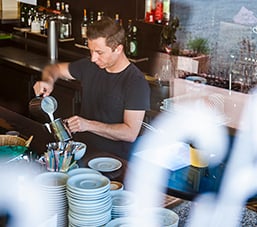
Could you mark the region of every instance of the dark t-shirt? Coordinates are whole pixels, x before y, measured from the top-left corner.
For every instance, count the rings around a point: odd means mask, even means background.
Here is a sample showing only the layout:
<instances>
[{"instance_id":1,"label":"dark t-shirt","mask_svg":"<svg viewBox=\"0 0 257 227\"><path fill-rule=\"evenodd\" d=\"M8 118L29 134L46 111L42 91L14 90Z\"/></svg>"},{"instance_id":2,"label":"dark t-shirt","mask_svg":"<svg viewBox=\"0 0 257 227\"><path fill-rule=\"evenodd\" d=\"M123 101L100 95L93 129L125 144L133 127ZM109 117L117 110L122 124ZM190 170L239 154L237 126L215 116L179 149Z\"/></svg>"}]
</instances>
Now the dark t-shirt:
<instances>
[{"instance_id":1,"label":"dark t-shirt","mask_svg":"<svg viewBox=\"0 0 257 227\"><path fill-rule=\"evenodd\" d=\"M150 106L150 91L149 86L142 72L132 63L125 69L121 72L117 73L109 73L104 69L99 68L98 66L87 59L82 59L69 64L69 70L72 76L81 82L82 88L82 102L80 116L90 120L94 120L106 123L123 123L123 118L124 110L149 110ZM80 138L84 140L91 149L116 153L123 157L127 157L131 144L123 141L115 141L107 139L89 132L79 133Z\"/></svg>"}]
</instances>

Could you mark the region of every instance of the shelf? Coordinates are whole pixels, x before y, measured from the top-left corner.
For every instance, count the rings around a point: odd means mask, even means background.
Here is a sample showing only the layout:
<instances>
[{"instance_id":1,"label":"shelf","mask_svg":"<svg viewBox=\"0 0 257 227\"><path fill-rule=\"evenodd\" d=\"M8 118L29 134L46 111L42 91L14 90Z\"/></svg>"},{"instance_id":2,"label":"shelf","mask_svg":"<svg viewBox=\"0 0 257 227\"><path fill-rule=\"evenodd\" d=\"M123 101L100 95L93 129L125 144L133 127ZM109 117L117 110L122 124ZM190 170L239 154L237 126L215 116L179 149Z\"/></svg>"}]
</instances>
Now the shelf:
<instances>
[{"instance_id":1,"label":"shelf","mask_svg":"<svg viewBox=\"0 0 257 227\"><path fill-rule=\"evenodd\" d=\"M131 62L136 63L147 61L150 59L147 57L139 57L137 58L128 58Z\"/></svg>"},{"instance_id":2,"label":"shelf","mask_svg":"<svg viewBox=\"0 0 257 227\"><path fill-rule=\"evenodd\" d=\"M138 57L134 58L128 58L129 60L130 61L134 63L139 63L140 62L147 61L150 59L147 57ZM75 43L74 45L79 48L85 49L89 50L90 49L86 46L81 44Z\"/></svg>"},{"instance_id":3,"label":"shelf","mask_svg":"<svg viewBox=\"0 0 257 227\"><path fill-rule=\"evenodd\" d=\"M164 25L165 24L160 24L152 22L151 24L151 22L147 22L143 19L138 19L137 22L148 25L155 26L163 27Z\"/></svg>"},{"instance_id":4,"label":"shelf","mask_svg":"<svg viewBox=\"0 0 257 227\"><path fill-rule=\"evenodd\" d=\"M17 31L18 31L30 34L41 37L47 38L49 36L45 35L44 35L40 33L31 32L31 29L29 28L24 28L14 27L13 29ZM59 42L66 42L73 41L76 39L74 38L67 38L65 39L58 39Z\"/></svg>"},{"instance_id":5,"label":"shelf","mask_svg":"<svg viewBox=\"0 0 257 227\"><path fill-rule=\"evenodd\" d=\"M80 44L75 43L74 45L79 48L90 50L89 49L87 46Z\"/></svg>"}]
</instances>

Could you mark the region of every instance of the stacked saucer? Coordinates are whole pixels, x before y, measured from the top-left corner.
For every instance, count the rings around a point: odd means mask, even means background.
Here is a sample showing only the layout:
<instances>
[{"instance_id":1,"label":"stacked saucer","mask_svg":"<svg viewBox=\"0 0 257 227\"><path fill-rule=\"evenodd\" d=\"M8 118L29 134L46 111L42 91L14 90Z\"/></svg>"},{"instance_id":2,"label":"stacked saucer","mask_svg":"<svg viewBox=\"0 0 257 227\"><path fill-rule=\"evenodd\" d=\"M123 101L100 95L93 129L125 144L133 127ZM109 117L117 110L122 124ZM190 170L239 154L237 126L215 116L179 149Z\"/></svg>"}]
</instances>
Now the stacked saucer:
<instances>
[{"instance_id":1,"label":"stacked saucer","mask_svg":"<svg viewBox=\"0 0 257 227\"><path fill-rule=\"evenodd\" d=\"M47 219L51 219L56 216L57 220L56 221L56 226L67 226L68 221L67 217L68 209L68 201L66 195L66 183L68 179L68 175L64 173L58 172L46 172L37 176L35 180L42 192L42 195L44 195L47 202L46 201L47 207L46 212L44 217Z\"/></svg>"},{"instance_id":2,"label":"stacked saucer","mask_svg":"<svg viewBox=\"0 0 257 227\"><path fill-rule=\"evenodd\" d=\"M106 177L102 175L89 173L79 174L69 177L67 184L67 193L69 208L68 216L69 222L70 227L99 226L104 225L110 221L111 217L112 200L110 192L110 180Z\"/></svg>"},{"instance_id":3,"label":"stacked saucer","mask_svg":"<svg viewBox=\"0 0 257 227\"><path fill-rule=\"evenodd\" d=\"M144 220L148 217L152 217L157 221L158 225L158 226L169 227L177 227L179 222L179 215L170 209L161 207L153 207L148 209L147 208L144 212L143 210L142 218L144 218Z\"/></svg>"},{"instance_id":4,"label":"stacked saucer","mask_svg":"<svg viewBox=\"0 0 257 227\"><path fill-rule=\"evenodd\" d=\"M120 217L122 218L117 218L112 220L108 223L107 224L105 227L111 227L126 226L138 226L138 222L137 219L136 219L129 217Z\"/></svg>"},{"instance_id":5,"label":"stacked saucer","mask_svg":"<svg viewBox=\"0 0 257 227\"><path fill-rule=\"evenodd\" d=\"M73 169L68 171L67 173L70 179L71 175L72 176L79 174L85 174L92 173L102 175L99 171L89 168L84 167L86 168L79 168Z\"/></svg>"},{"instance_id":6,"label":"stacked saucer","mask_svg":"<svg viewBox=\"0 0 257 227\"><path fill-rule=\"evenodd\" d=\"M112 199L112 212L111 210L112 219L129 216L131 209L134 209L135 204L135 200L134 195L132 192L125 190L113 190L115 191L111 191Z\"/></svg>"}]
</instances>

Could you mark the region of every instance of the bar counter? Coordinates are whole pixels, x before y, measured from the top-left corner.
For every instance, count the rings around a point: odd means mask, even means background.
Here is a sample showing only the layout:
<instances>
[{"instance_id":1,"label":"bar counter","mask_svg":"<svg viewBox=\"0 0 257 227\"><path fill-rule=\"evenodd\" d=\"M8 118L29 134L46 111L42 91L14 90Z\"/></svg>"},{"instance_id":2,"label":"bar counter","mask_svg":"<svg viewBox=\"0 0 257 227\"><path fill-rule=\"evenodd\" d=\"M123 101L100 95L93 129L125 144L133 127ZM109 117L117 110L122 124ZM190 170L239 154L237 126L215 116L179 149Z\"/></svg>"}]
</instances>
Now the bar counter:
<instances>
[{"instance_id":1,"label":"bar counter","mask_svg":"<svg viewBox=\"0 0 257 227\"><path fill-rule=\"evenodd\" d=\"M204 84L196 83L188 80L182 79L174 79L174 98L173 100L174 104L181 104L185 102L191 102L199 100L207 100L207 104L209 104L211 108L218 111L223 114L226 119L224 119L224 123L228 128L233 135L237 130L240 130L244 126L244 122L242 122L241 117L244 108L247 101L251 94L247 94L226 89L216 87ZM211 96L214 100L208 100Z\"/></svg>"},{"instance_id":2,"label":"bar counter","mask_svg":"<svg viewBox=\"0 0 257 227\"><path fill-rule=\"evenodd\" d=\"M0 105L31 118L28 108L29 101L35 97L33 86L35 82L41 78L41 72L46 65L53 63L46 56L34 53L34 52L11 46L4 47L0 47L0 69L2 73L1 81L0 100ZM65 118L78 113L80 104L80 83L77 81L70 81L58 80L56 83L54 92L52 94L58 101L59 107L55 113L56 118L60 117Z\"/></svg>"},{"instance_id":3,"label":"bar counter","mask_svg":"<svg viewBox=\"0 0 257 227\"><path fill-rule=\"evenodd\" d=\"M31 145L32 150L37 152L40 156L46 149L46 144L51 141L53 141L53 137L47 132L43 125L37 122L23 116L7 109L3 107L0 107L0 126L3 134L3 130L9 131L10 130L15 130L20 132L22 136L27 138L32 135L34 136ZM192 193L187 193L175 189L170 187L168 191L168 194L179 197L186 200L181 203L180 205L168 207L174 211L179 215L180 219L178 227L186 226L191 208L194 206L194 202L185 201L194 199L197 194L196 192ZM85 158L83 163L87 166L88 161L94 158L99 157L112 157L117 159L122 162L122 166L119 170L112 172L103 174L109 178L109 179L118 181L123 182L128 166L128 161L121 158L117 156L103 151L99 152L87 150L85 154ZM243 217L241 222L243 226L255 226L252 224L256 224L256 213L246 208L242 209ZM179 170L181 171L170 173L173 174L170 178L174 178L179 181L179 177L174 176L180 176L180 179L183 178L183 170ZM189 173L187 169L184 173ZM193 169L196 171L196 168Z\"/></svg>"},{"instance_id":4,"label":"bar counter","mask_svg":"<svg viewBox=\"0 0 257 227\"><path fill-rule=\"evenodd\" d=\"M12 111L0 106L0 127L2 130L2 134L4 134L4 131L15 131L19 132L22 137L26 139L32 135L33 139L30 146L31 150L40 156L46 151L46 145L50 142L54 142L55 140L53 136L48 132L44 125L38 122L32 120ZM127 160L121 158L116 155L108 153L104 151L91 151L87 149L82 163L80 164L83 166L87 166L88 161L93 158L100 157L113 157L120 160L123 165L121 169L107 174L110 179L123 181L123 179L127 164Z\"/></svg>"},{"instance_id":5,"label":"bar counter","mask_svg":"<svg viewBox=\"0 0 257 227\"><path fill-rule=\"evenodd\" d=\"M243 108L249 96L248 94L241 93L211 86L203 84L196 83L182 79L174 79L174 88L170 93L175 95L171 99L172 103L179 104L185 101L193 101L210 97L211 96L218 97L217 108L223 113L226 118L226 122L224 123L228 128L231 135L234 135L240 128L243 124L240 119ZM10 111L1 107L0 117L16 130L19 131L26 136L34 135L34 138L32 142L32 147L35 148L36 152L42 154L45 149L45 145L53 139L41 124L30 119L14 113L15 111ZM169 193L176 196L191 200L202 190L199 187L199 182L206 170L198 169L190 166L176 171L171 171L170 176ZM50 63L46 56L41 56L37 54L17 48L9 46L0 48L0 62L9 66L14 67L15 70L21 68L33 74L37 73L40 74L44 66ZM63 118L69 116L75 112L74 110L69 112L62 107L67 107L67 98L65 97L62 103L60 100L67 93L67 89L73 90L78 88L75 83L68 83L65 81L59 81L59 83L67 83L65 87L64 84L59 92L57 99L60 103L59 106L62 111L58 116L54 116ZM219 176L217 181L210 180L210 185L214 185L214 191L218 190L219 182L224 169L224 163L222 163L218 168L213 170ZM195 178L197 182L189 182L188 173L191 172L191 177ZM28 87L32 88L32 83L34 80L29 79ZM31 93L29 96L28 101L35 95ZM86 154L96 155L93 151ZM72 97L72 108L75 105ZM15 94L14 99L15 99L20 95ZM25 75L17 75L17 77L22 77ZM105 151L96 151L100 153ZM78 99L77 95L74 99ZM183 184L187 184L186 188ZM183 189L181 191L181 184ZM9 77L3 77L7 79ZM24 90L20 91L24 93ZM12 88L12 84L11 87L8 91Z\"/></svg>"}]
</instances>

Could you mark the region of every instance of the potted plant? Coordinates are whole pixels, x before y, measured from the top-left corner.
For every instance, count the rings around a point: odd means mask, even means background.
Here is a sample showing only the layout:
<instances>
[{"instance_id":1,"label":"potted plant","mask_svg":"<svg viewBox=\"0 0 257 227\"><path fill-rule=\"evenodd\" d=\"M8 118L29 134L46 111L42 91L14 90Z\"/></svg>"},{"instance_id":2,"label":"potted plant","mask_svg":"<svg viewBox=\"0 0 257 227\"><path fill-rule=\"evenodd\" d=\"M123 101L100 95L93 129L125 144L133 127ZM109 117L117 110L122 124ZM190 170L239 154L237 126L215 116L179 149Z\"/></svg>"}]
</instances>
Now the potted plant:
<instances>
[{"instance_id":1,"label":"potted plant","mask_svg":"<svg viewBox=\"0 0 257 227\"><path fill-rule=\"evenodd\" d=\"M176 62L176 66L177 70L180 70L193 73L207 73L209 69L209 51L208 40L204 38L199 37L195 37L197 38L191 39L187 42L187 49L179 50L179 55L175 58Z\"/></svg>"},{"instance_id":2,"label":"potted plant","mask_svg":"<svg viewBox=\"0 0 257 227\"><path fill-rule=\"evenodd\" d=\"M161 50L167 53L172 54L173 54L174 50L174 44L175 44L177 40L176 36L176 32L179 26L179 21L178 17L175 17L173 18L163 26L160 36L160 46Z\"/></svg>"},{"instance_id":3,"label":"potted plant","mask_svg":"<svg viewBox=\"0 0 257 227\"><path fill-rule=\"evenodd\" d=\"M196 73L207 73L209 68L209 57L208 55L209 51L208 40L201 37L197 37L188 41L186 50L181 50L179 44L177 41L176 33L179 27L179 21L178 17L175 17L168 22L168 23L163 26L160 36L160 49L164 52L170 54L173 67L176 71L180 70L185 71Z\"/></svg>"},{"instance_id":4,"label":"potted plant","mask_svg":"<svg viewBox=\"0 0 257 227\"><path fill-rule=\"evenodd\" d=\"M188 48L188 53L184 55L187 55L192 57L196 57L202 55L207 55L209 52L208 40L204 38L198 37L190 40L189 40L187 44Z\"/></svg>"}]
</instances>

